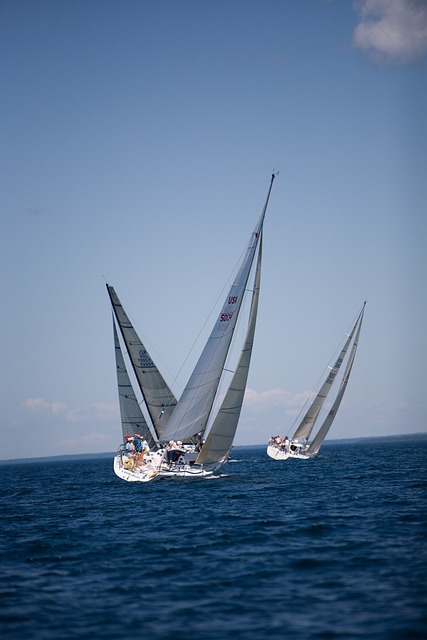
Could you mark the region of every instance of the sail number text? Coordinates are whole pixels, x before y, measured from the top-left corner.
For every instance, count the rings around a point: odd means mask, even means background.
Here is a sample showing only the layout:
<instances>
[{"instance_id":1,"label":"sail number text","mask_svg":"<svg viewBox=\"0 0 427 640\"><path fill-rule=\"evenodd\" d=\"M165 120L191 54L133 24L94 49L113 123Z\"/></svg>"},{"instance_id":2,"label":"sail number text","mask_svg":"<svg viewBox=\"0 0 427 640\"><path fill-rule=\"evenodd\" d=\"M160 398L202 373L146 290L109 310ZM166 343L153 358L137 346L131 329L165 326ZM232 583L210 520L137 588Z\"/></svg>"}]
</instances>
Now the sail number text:
<instances>
[{"instance_id":1,"label":"sail number text","mask_svg":"<svg viewBox=\"0 0 427 640\"><path fill-rule=\"evenodd\" d=\"M220 322L225 322L231 320L232 317L234 312L224 312L220 314ZM228 299L228 304L231 305L236 304L237 300L238 300L238 296L229 296Z\"/></svg>"}]
</instances>

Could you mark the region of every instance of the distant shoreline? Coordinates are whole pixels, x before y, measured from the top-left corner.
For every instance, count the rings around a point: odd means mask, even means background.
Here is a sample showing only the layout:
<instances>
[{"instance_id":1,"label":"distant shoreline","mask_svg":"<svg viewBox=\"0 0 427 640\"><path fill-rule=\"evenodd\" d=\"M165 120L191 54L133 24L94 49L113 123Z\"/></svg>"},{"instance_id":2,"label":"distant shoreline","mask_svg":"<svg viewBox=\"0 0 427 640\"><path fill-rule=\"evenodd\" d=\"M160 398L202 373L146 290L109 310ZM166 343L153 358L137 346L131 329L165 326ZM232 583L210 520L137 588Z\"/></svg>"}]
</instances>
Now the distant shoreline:
<instances>
[{"instance_id":1,"label":"distant shoreline","mask_svg":"<svg viewBox=\"0 0 427 640\"><path fill-rule=\"evenodd\" d=\"M427 432L419 432L421 433L395 435L337 439L326 440L323 446L345 444L356 444L361 442L374 443L378 443L392 441L402 441L406 442L417 441L427 441ZM32 458L6 459L0 461L0 465L25 463L52 462L91 459L96 459L113 458L117 452L105 452L103 453L71 454L67 454L55 456L48 456ZM264 444L242 445L236 445L233 450L266 447L265 442Z\"/></svg>"}]
</instances>

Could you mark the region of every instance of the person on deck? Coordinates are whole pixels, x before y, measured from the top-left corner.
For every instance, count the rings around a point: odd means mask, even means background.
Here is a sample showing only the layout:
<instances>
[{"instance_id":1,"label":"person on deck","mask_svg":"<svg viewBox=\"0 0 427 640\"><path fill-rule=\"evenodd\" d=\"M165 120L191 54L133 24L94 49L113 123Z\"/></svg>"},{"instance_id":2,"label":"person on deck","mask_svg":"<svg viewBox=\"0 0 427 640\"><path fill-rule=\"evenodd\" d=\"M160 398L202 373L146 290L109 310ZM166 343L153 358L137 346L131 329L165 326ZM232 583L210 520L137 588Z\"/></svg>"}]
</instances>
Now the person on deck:
<instances>
[{"instance_id":1,"label":"person on deck","mask_svg":"<svg viewBox=\"0 0 427 640\"><path fill-rule=\"evenodd\" d=\"M140 435L139 434L135 434L134 439L134 444L135 452L138 454L142 453L142 440Z\"/></svg>"},{"instance_id":2,"label":"person on deck","mask_svg":"<svg viewBox=\"0 0 427 640\"><path fill-rule=\"evenodd\" d=\"M166 448L167 450L167 458L169 463L176 463L184 449L181 448L182 444L180 441L176 442L172 440L170 440Z\"/></svg>"},{"instance_id":3,"label":"person on deck","mask_svg":"<svg viewBox=\"0 0 427 640\"><path fill-rule=\"evenodd\" d=\"M125 438L126 442L125 446L125 450L128 455L132 455L134 453L135 449L133 442L133 437L129 435L126 435Z\"/></svg>"}]
</instances>

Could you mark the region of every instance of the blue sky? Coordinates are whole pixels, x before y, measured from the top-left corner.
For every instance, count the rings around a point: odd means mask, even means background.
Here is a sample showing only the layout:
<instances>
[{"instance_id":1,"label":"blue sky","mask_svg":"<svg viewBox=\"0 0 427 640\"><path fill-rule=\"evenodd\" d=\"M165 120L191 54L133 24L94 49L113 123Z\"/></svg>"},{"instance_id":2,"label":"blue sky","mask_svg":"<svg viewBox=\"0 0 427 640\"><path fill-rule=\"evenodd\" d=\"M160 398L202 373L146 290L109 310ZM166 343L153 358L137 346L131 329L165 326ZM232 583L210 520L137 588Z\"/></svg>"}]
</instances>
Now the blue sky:
<instances>
[{"instance_id":1,"label":"blue sky","mask_svg":"<svg viewBox=\"0 0 427 640\"><path fill-rule=\"evenodd\" d=\"M190 0L60 0L3 0L0 10L1 120L1 245L2 349L0 458L114 451L119 444L120 432L110 309L104 279L111 283L169 382L173 381L246 243L263 204L272 170L279 170L265 224L263 280L253 360L236 444L262 444L274 433L289 433L297 412L365 299L368 303L358 354L348 390L329 437L339 438L427 431L425 382L427 297L426 293L427 109L427 3L407 0L218 0L214 2ZM197 358L199 346L189 356L188 367Z\"/></svg>"}]
</instances>

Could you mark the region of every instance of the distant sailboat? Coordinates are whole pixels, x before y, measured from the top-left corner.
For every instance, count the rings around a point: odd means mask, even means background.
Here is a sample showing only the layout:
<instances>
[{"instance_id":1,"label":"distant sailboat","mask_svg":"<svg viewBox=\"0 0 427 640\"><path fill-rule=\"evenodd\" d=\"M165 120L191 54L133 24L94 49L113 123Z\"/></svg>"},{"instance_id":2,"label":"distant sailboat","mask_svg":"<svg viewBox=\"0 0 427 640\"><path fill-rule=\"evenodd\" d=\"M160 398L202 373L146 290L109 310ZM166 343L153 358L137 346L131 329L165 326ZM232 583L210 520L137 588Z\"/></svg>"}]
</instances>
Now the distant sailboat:
<instances>
[{"instance_id":1,"label":"distant sailboat","mask_svg":"<svg viewBox=\"0 0 427 640\"><path fill-rule=\"evenodd\" d=\"M276 174L273 173L263 209L245 251L235 278L205 346L178 402L135 331L113 287L107 284L107 290L112 304L118 387L124 441L115 457L114 472L125 481L148 481L156 477L196 477L213 475L228 459L237 428L244 397L252 352L258 306L261 272L263 224L273 184ZM215 413L213 407L225 368L245 294L251 294L251 303L247 329L239 359L234 369L234 373L219 410ZM139 404L127 371L116 325L119 331L143 400L144 413ZM132 450L132 440L144 442L145 449L141 455ZM247 290L249 277L257 253L253 290Z\"/></svg>"},{"instance_id":2,"label":"distant sailboat","mask_svg":"<svg viewBox=\"0 0 427 640\"><path fill-rule=\"evenodd\" d=\"M334 365L330 370L320 389L304 415L291 439L283 439L279 436L273 436L270 440L267 447L267 455L276 460L285 460L289 458L304 459L309 459L317 454L333 423L345 392L353 365L357 349L366 301L358 315L351 332L348 336ZM324 420L313 439L310 439L325 401L332 388L340 369L344 362L346 363L344 373L331 407Z\"/></svg>"}]
</instances>

